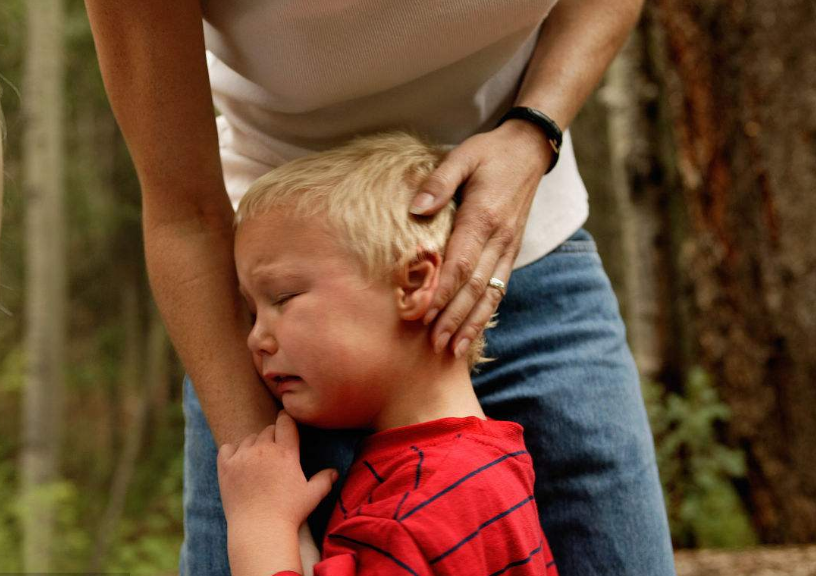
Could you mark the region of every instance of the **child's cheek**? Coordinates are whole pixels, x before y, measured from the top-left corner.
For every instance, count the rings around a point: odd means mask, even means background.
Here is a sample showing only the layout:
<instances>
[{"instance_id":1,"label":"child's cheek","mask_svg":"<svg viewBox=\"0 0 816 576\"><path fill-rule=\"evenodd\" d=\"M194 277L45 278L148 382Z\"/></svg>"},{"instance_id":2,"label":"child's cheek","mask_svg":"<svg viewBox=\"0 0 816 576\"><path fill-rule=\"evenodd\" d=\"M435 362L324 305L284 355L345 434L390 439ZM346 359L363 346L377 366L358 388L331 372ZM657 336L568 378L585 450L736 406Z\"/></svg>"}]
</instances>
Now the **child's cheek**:
<instances>
[{"instance_id":1,"label":"child's cheek","mask_svg":"<svg viewBox=\"0 0 816 576\"><path fill-rule=\"evenodd\" d=\"M254 353L253 352L252 357L254 366L257 374L262 377L263 375L263 371L262 360L260 354Z\"/></svg>"}]
</instances>

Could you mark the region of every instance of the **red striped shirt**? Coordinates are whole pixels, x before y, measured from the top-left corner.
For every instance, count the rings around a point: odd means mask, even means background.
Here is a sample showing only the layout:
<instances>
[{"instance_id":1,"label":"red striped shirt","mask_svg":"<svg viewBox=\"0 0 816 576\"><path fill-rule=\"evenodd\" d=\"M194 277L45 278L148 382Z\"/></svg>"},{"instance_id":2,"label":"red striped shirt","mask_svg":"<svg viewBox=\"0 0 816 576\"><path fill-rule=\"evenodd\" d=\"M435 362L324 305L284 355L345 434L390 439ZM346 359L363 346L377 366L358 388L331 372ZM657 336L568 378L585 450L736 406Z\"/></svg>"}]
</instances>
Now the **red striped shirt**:
<instances>
[{"instance_id":1,"label":"red striped shirt","mask_svg":"<svg viewBox=\"0 0 816 576\"><path fill-rule=\"evenodd\" d=\"M541 528L533 491L534 471L523 441L523 428L516 423L467 417L443 419L379 432L366 438L345 482L338 504L329 523L323 549L323 560L315 566L315 576L457 575L483 576L558 576L555 564Z\"/></svg>"}]
</instances>

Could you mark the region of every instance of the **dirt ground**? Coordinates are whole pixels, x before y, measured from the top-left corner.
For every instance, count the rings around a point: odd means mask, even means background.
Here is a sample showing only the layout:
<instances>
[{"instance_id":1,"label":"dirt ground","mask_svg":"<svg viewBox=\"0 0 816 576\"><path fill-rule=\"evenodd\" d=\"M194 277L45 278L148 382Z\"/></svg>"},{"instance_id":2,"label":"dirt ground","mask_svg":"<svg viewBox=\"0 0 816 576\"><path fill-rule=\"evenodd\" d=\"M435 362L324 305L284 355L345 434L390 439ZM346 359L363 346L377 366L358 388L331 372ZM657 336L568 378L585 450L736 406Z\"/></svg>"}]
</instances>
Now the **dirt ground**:
<instances>
[{"instance_id":1,"label":"dirt ground","mask_svg":"<svg viewBox=\"0 0 816 576\"><path fill-rule=\"evenodd\" d=\"M675 555L677 576L816 576L816 545L792 547L768 547L739 551L678 551Z\"/></svg>"}]
</instances>

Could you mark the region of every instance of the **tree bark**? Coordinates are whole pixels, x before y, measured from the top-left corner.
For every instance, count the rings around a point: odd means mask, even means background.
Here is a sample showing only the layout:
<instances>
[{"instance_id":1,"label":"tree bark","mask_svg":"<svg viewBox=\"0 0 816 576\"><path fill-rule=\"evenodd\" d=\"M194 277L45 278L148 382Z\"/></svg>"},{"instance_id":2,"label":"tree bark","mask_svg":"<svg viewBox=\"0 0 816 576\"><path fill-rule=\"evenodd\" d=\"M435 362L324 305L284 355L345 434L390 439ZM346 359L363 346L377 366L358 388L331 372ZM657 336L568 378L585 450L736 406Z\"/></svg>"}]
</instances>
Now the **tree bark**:
<instances>
[{"instance_id":1,"label":"tree bark","mask_svg":"<svg viewBox=\"0 0 816 576\"><path fill-rule=\"evenodd\" d=\"M135 471L137 458L142 446L147 412L150 382L145 382L145 371L143 367L145 355L145 347L142 341L142 324L140 320L140 311L139 292L136 282L132 279L124 285L122 304L125 339L124 357L122 363L122 374L119 385L122 390L122 422L124 430L124 441L111 483L107 505L96 533L94 549L89 570L97 573L104 568L104 563L110 543L114 536L124 509L129 487Z\"/></svg>"},{"instance_id":2,"label":"tree bark","mask_svg":"<svg viewBox=\"0 0 816 576\"><path fill-rule=\"evenodd\" d=\"M649 87L640 73L643 58L640 34L635 30L608 70L601 96L608 109L608 124L611 184L620 221L621 260L627 264L623 268L621 291L625 294L624 318L627 326L629 343L641 375L654 380L658 374L664 357L657 316L660 302L657 292L654 238L659 230L660 218L653 206L636 188L635 178L650 162L647 148L642 145L648 137L648 125L644 121L641 101Z\"/></svg>"},{"instance_id":3,"label":"tree bark","mask_svg":"<svg viewBox=\"0 0 816 576\"><path fill-rule=\"evenodd\" d=\"M607 72L600 97L608 109L609 179L618 220L620 273L618 290L622 297L622 312L626 323L629 343L642 378L663 383L670 389L679 390L686 367L685 344L688 337L682 327L682 311L678 308L676 248L681 231L676 218L677 207L672 193L676 185L672 177L672 145L663 112L661 53L655 53L653 40L654 24L651 10L647 7L639 24Z\"/></svg>"},{"instance_id":4,"label":"tree bark","mask_svg":"<svg viewBox=\"0 0 816 576\"><path fill-rule=\"evenodd\" d=\"M28 38L24 77L25 97L23 102L26 125L24 137L24 185L26 204L26 248L27 294L25 310L26 330L26 381L23 397L22 442L20 472L20 488L24 511L22 522L23 569L27 572L50 572L53 563L52 548L54 539L55 505L46 488L59 478L60 447L62 436L62 419L66 285L64 265L65 228L63 202L63 46L63 0L41 0L26 4Z\"/></svg>"},{"instance_id":5,"label":"tree bark","mask_svg":"<svg viewBox=\"0 0 816 576\"><path fill-rule=\"evenodd\" d=\"M627 328L628 341L642 377L662 383L671 390L680 391L687 364L688 335L684 327L678 277L677 254L682 228L674 192L673 144L666 114L662 81L664 55L654 47L656 26L651 9L647 5L640 23L607 72L602 87L581 113L574 126L576 148L585 181L591 194L591 212L587 226L596 237L605 268L616 291Z\"/></svg>"},{"instance_id":6,"label":"tree bark","mask_svg":"<svg viewBox=\"0 0 816 576\"><path fill-rule=\"evenodd\" d=\"M809 542L816 539L816 468L814 464L816 380L816 246L813 241L813 216L816 212L816 25L816 4L811 0L784 0L780 3L658 0L672 71L669 82L680 175L692 231L682 257L692 297L692 315L698 338L698 353L733 412L728 431L733 443L743 446L748 457L748 489L744 495L761 539L768 543Z\"/></svg>"},{"instance_id":7,"label":"tree bark","mask_svg":"<svg viewBox=\"0 0 816 576\"><path fill-rule=\"evenodd\" d=\"M3 208L4 208L3 197L3 188L5 176L4 167L4 159L3 148L6 131L1 101L0 103L0 240L2 240ZM2 280L2 261L0 261L0 283ZM0 85L0 97L2 97L2 88ZM2 313L1 305L0 303L0 313Z\"/></svg>"}]
</instances>

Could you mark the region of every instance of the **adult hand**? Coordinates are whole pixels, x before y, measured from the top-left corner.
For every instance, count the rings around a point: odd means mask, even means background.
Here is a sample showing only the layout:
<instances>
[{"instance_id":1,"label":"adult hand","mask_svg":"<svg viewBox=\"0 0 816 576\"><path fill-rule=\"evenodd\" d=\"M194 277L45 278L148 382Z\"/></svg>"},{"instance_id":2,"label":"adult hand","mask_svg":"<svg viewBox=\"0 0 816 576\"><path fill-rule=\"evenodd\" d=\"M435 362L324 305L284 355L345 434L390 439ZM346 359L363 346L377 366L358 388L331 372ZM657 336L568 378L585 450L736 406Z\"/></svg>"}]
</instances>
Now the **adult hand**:
<instances>
[{"instance_id":1,"label":"adult hand","mask_svg":"<svg viewBox=\"0 0 816 576\"><path fill-rule=\"evenodd\" d=\"M508 284L513 264L519 251L524 230L536 189L551 160L552 152L543 133L535 125L513 118L492 131L472 136L453 149L427 180L415 198L411 213L426 215L434 214L449 202L462 184L462 202L457 212L453 231L446 250L439 285L429 310L424 319L426 325L438 318L431 335L435 351L439 354L448 344L457 357L461 357L484 328L500 303L501 293L496 289L488 289L489 279L496 278Z\"/></svg>"}]
</instances>

